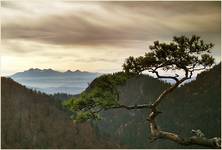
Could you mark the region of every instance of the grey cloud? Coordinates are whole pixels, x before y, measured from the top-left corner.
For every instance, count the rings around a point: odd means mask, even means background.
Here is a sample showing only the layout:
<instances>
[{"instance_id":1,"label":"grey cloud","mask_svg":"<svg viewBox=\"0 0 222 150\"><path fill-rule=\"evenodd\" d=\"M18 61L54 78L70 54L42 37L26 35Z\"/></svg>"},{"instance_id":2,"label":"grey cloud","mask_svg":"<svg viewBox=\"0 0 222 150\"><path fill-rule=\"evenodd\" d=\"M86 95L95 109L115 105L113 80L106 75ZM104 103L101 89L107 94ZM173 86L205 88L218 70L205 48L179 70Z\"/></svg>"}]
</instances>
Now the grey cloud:
<instances>
[{"instance_id":1,"label":"grey cloud","mask_svg":"<svg viewBox=\"0 0 222 150\"><path fill-rule=\"evenodd\" d=\"M101 17L101 15L96 15L85 11L77 13L71 12L58 15L48 15L32 22L34 20L25 20L21 23L11 23L9 24L3 20L2 31L2 36L3 40L12 39L18 39L35 41L53 44L66 45L80 45L97 46L99 45L112 46L116 45L126 47L130 45L138 46L138 40L139 43L155 39L167 39L175 35L191 33L206 35L209 33L213 36L220 35L220 2L100 2L99 5L109 14L115 14L117 18L120 16L129 21L129 24L118 24L118 21L109 21L109 15ZM6 3L2 6L14 8L13 3ZM72 5L76 5L74 1ZM215 20L214 23L210 21Z\"/></svg>"},{"instance_id":2,"label":"grey cloud","mask_svg":"<svg viewBox=\"0 0 222 150\"><path fill-rule=\"evenodd\" d=\"M73 15L71 16L53 16L47 17L43 23L31 26L23 25L19 24L9 24L3 25L2 34L3 39L18 39L31 40L51 43L52 44L59 44L64 45L62 44L77 45L100 45L109 44L111 45L117 43L123 43L128 40L142 40L147 39L144 37L149 37L149 33L138 33L135 28L134 31L128 27L112 28L107 28L103 26L99 25L95 25L88 21L83 18Z\"/></svg>"},{"instance_id":3,"label":"grey cloud","mask_svg":"<svg viewBox=\"0 0 222 150\"><path fill-rule=\"evenodd\" d=\"M1 7L14 9L21 8L19 6L12 2L8 1L1 1Z\"/></svg>"}]
</instances>

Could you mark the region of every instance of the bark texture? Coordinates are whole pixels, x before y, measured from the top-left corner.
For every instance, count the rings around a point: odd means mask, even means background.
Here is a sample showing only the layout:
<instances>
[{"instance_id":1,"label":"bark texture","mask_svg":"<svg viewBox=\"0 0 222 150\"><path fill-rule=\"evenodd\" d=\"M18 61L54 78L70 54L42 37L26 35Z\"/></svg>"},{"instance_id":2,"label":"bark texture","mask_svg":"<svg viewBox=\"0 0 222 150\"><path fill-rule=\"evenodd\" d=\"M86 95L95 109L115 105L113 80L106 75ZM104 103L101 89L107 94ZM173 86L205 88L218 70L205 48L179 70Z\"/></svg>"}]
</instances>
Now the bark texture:
<instances>
[{"instance_id":1,"label":"bark texture","mask_svg":"<svg viewBox=\"0 0 222 150\"><path fill-rule=\"evenodd\" d=\"M195 131L196 130L192 130L195 134L194 136L185 138L175 133L174 133L163 131L160 129L156 122L156 119L157 117L160 113L157 108L163 99L165 97L177 88L181 83L187 79L187 77L186 77L179 80L173 85L169 88L162 92L158 98L152 103L150 107L149 107L151 111L148 115L147 121L148 119L149 123L149 127L151 132L151 142L152 142L158 139L164 139L176 142L177 143L183 145L200 145L205 146L211 148L221 148L221 139L218 137L210 138L206 138L203 133L199 130Z\"/></svg>"}]
</instances>

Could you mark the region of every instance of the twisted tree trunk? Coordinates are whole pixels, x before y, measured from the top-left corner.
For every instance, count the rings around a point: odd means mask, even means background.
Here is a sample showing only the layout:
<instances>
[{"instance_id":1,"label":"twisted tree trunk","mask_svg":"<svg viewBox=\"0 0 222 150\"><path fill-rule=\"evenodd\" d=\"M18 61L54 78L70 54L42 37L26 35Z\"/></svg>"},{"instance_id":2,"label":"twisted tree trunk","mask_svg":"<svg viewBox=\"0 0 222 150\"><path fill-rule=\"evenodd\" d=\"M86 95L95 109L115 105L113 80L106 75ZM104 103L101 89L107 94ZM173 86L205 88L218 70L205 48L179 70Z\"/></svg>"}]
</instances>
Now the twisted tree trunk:
<instances>
[{"instance_id":1,"label":"twisted tree trunk","mask_svg":"<svg viewBox=\"0 0 222 150\"><path fill-rule=\"evenodd\" d=\"M157 110L157 108L164 97L165 97L177 88L181 83L187 79L186 77L179 80L173 85L169 88L162 92L158 98L151 104L150 109L151 107L151 111L148 115L148 116L147 120L149 121L149 126L151 134L151 142L152 142L158 139L165 139L176 142L177 143L183 145L200 145L212 148L221 148L221 142L220 138L211 138L209 139L204 136L195 135L195 136L184 138L175 133L167 132L160 130L156 122L156 118L160 113L161 112Z\"/></svg>"}]
</instances>

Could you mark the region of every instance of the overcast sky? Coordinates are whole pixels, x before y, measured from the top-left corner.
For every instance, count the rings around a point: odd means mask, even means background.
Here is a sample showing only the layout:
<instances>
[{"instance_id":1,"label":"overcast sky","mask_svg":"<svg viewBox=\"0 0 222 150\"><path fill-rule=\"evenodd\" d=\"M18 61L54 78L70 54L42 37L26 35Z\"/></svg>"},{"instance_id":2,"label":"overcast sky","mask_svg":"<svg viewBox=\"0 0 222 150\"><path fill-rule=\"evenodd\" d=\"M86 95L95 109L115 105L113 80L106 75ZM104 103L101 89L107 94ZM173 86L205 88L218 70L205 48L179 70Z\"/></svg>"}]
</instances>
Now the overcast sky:
<instances>
[{"instance_id":1,"label":"overcast sky","mask_svg":"<svg viewBox=\"0 0 222 150\"><path fill-rule=\"evenodd\" d=\"M108 72L121 71L123 62L129 55L136 56L142 55L149 50L148 48L151 43L156 40L165 41L171 40L173 36L188 35L196 34L201 36L204 40L215 44L213 54L218 62L220 61L221 35L220 2L169 2L165 1L155 2L84 2L59 1L1 1L1 33L2 42L1 49L1 71L3 75L8 75L31 68L50 68L61 71L72 70L78 69L83 70L97 72Z\"/></svg>"}]
</instances>

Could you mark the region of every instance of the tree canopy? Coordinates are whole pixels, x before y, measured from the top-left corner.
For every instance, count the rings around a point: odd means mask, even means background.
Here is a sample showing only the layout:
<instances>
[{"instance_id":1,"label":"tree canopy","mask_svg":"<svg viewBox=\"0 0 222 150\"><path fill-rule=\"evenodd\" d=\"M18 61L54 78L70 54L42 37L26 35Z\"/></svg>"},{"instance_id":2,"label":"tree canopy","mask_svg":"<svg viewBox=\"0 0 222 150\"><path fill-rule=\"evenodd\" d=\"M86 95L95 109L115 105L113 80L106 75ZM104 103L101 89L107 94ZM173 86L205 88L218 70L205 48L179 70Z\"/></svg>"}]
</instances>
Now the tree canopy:
<instances>
[{"instance_id":1,"label":"tree canopy","mask_svg":"<svg viewBox=\"0 0 222 150\"><path fill-rule=\"evenodd\" d=\"M158 106L165 97L172 92L182 83L186 80L192 78L193 72L207 69L214 64L214 59L211 54L211 50L214 44L210 43L206 43L198 36L194 35L191 37L182 36L173 38L172 42L165 42L161 43L155 40L154 44L149 47L150 51L143 56L136 57L130 56L123 65L123 72L116 73L112 74L104 75L94 81L89 89L84 92L77 98L72 99L66 102L65 106L69 107L74 112L73 119L80 122L92 119L100 119L99 112L104 110L122 108L130 110L133 109L150 109L150 113L148 114L147 119L149 122L151 141L162 138L172 141L182 145L190 145L194 144L217 148L220 147L220 138L214 138L208 139L204 137L200 137L199 134L188 138L184 138L175 133L162 131L156 121L157 116L161 113L158 109ZM147 71L155 74L157 78L166 78L175 80L177 82L161 92L158 98L154 100L151 104L137 104L130 106L122 105L119 98L118 86L122 85L130 78L141 75L145 71ZM160 75L160 68L164 71L176 71L180 70L184 71L184 75L181 78L178 74L172 75Z\"/></svg>"},{"instance_id":2,"label":"tree canopy","mask_svg":"<svg viewBox=\"0 0 222 150\"><path fill-rule=\"evenodd\" d=\"M211 43L206 43L197 36L193 35L191 38L185 37L187 36L173 37L172 42L166 43L165 42L161 43L159 41L155 41L154 44L149 47L151 51L144 53L146 55L135 58L132 56L126 59L125 63L123 65L123 72L115 73L111 74L103 75L94 81L89 88L78 97L65 102L64 105L74 112L73 119L79 122L85 121L89 119L98 119L100 118L98 113L101 111L114 108L124 108L128 109L132 108L149 108L148 104L135 107L131 106L124 106L119 103L118 91L117 87L125 83L125 81L131 78L141 74L143 71L147 70L155 74L159 78L169 78L174 80L179 81L179 75L171 76L165 76L159 75L158 69L169 70L181 70L181 69L185 71L185 80L191 77L194 71L198 70L202 70L210 66L214 63L214 59L211 55L211 49L214 45Z\"/></svg>"},{"instance_id":3,"label":"tree canopy","mask_svg":"<svg viewBox=\"0 0 222 150\"><path fill-rule=\"evenodd\" d=\"M197 36L195 36L195 35L190 38L189 38L185 36L177 37L173 37L173 38L172 42L166 43L160 43L159 41L155 41L154 44L149 47L151 51L144 54L146 55L135 58L131 56L127 59L123 65L123 70L126 72L132 72L138 74L139 74L146 70L156 74L158 78L162 78L163 77L159 75L157 71L160 68L166 71L169 70L184 70L186 74L185 74L187 78L192 76L193 71L204 69L211 66L214 62L214 59L211 54L211 49L214 45L211 43L206 43ZM177 80L178 75L170 77L167 77Z\"/></svg>"}]
</instances>

